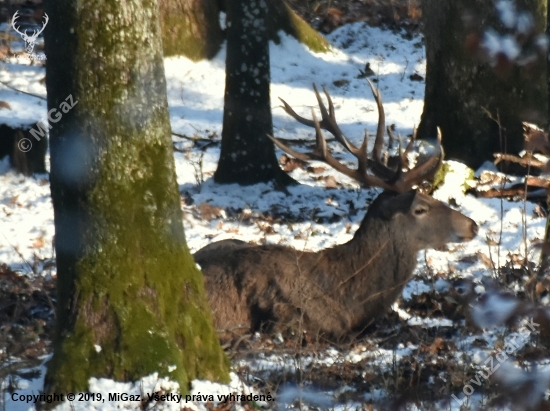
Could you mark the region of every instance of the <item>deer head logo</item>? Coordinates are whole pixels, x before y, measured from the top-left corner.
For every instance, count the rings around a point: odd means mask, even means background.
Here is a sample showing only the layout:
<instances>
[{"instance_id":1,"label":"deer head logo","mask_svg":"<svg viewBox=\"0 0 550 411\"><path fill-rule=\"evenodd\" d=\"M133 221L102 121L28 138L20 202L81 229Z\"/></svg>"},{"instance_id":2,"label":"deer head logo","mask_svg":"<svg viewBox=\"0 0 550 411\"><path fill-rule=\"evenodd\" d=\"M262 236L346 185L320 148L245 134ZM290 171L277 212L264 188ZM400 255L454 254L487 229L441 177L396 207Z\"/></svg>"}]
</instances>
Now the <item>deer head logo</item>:
<instances>
[{"instance_id":1,"label":"deer head logo","mask_svg":"<svg viewBox=\"0 0 550 411\"><path fill-rule=\"evenodd\" d=\"M25 43L25 49L28 54L32 54L38 36L43 32L49 20L48 14L44 13L44 20L42 28L39 30L34 30L32 35L28 35L25 29L23 32L19 30L19 27L16 27L16 20L20 17L18 14L18 10L13 15L11 23L13 28L16 32L20 34Z\"/></svg>"}]
</instances>

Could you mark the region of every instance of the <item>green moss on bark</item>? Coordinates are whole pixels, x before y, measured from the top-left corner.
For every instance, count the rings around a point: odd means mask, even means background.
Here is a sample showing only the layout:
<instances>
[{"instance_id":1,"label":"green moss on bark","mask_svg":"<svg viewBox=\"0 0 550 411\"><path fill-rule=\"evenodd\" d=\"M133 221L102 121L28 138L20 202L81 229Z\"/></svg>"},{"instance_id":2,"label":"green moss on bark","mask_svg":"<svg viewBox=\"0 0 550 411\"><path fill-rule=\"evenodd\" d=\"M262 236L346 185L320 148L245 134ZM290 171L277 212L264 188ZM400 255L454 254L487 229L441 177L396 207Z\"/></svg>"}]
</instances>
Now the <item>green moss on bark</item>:
<instances>
[{"instance_id":1,"label":"green moss on bark","mask_svg":"<svg viewBox=\"0 0 550 411\"><path fill-rule=\"evenodd\" d=\"M183 55L194 61L213 58L219 50L224 40L224 34L219 22L219 15L220 11L218 2L210 0L159 0L164 56Z\"/></svg>"},{"instance_id":2,"label":"green moss on bark","mask_svg":"<svg viewBox=\"0 0 550 411\"><path fill-rule=\"evenodd\" d=\"M290 33L299 41L307 46L311 50L315 52L327 52L330 48L328 41L318 32L314 29L306 22L289 8L290 14L291 24L294 28L294 34Z\"/></svg>"},{"instance_id":3,"label":"green moss on bark","mask_svg":"<svg viewBox=\"0 0 550 411\"><path fill-rule=\"evenodd\" d=\"M194 61L213 58L219 50L226 36L219 23L221 7L227 8L226 3L209 0L160 0L161 25L164 56L183 55ZM269 9L269 19L267 23L268 37L277 43L281 40L278 34L281 30L292 36L315 52L327 52L330 47L326 39L301 18L282 0L270 0L265 4Z\"/></svg>"},{"instance_id":4,"label":"green moss on bark","mask_svg":"<svg viewBox=\"0 0 550 411\"><path fill-rule=\"evenodd\" d=\"M52 16L52 30L46 36L48 107L56 107L70 93L78 104L51 129L51 183L55 217L58 272L58 289L57 324L53 358L48 365L46 389L57 393L86 390L90 377L105 377L125 381L131 381L155 372L179 382L182 392L186 392L191 379L200 378L228 381L228 364L213 327L201 276L185 243L173 156L156 2L137 0L121 3L105 0L93 2L61 0L46 3L46 12Z\"/></svg>"}]
</instances>

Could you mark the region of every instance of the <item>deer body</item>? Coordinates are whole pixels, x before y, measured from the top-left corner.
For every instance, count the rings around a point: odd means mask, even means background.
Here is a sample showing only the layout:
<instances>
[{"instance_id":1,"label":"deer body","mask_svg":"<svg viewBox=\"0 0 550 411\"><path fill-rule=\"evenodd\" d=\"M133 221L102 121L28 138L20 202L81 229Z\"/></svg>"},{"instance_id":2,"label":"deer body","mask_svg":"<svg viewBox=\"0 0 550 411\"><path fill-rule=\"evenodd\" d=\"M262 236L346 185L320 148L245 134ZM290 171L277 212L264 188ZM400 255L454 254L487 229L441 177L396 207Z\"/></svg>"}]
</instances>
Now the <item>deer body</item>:
<instances>
[{"instance_id":1,"label":"deer body","mask_svg":"<svg viewBox=\"0 0 550 411\"><path fill-rule=\"evenodd\" d=\"M279 331L305 329L314 336L320 334L335 340L361 332L378 316L383 315L402 291L415 269L417 252L426 248L439 247L449 242L468 241L477 234L477 225L469 218L434 199L411 190L401 194L384 192L373 203L352 240L344 244L318 252L305 252L277 245L253 245L236 240L225 240L208 245L195 254L195 259L203 270L207 292L217 328L240 334L255 330Z\"/></svg>"}]
</instances>

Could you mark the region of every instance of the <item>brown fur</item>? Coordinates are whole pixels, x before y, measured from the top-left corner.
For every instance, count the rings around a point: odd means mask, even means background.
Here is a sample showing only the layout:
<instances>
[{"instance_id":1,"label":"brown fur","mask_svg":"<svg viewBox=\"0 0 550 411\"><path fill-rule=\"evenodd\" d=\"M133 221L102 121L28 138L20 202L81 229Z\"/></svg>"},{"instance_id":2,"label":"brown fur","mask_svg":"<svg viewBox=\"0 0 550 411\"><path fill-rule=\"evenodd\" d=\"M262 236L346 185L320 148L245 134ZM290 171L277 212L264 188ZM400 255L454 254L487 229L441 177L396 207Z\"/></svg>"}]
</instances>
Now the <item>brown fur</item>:
<instances>
[{"instance_id":1,"label":"brown fur","mask_svg":"<svg viewBox=\"0 0 550 411\"><path fill-rule=\"evenodd\" d=\"M383 315L400 294L415 268L417 252L423 249L440 247L449 242L469 241L477 234L477 226L474 221L431 197L412 191L400 194L385 192L374 201L352 240L344 244L318 252L304 252L277 245L253 245L237 240L226 240L211 244L198 251L194 257L203 270L210 305L213 311L216 328L238 334L257 330L276 331L302 328L314 336L320 334L335 340L361 332L378 316Z\"/></svg>"}]
</instances>

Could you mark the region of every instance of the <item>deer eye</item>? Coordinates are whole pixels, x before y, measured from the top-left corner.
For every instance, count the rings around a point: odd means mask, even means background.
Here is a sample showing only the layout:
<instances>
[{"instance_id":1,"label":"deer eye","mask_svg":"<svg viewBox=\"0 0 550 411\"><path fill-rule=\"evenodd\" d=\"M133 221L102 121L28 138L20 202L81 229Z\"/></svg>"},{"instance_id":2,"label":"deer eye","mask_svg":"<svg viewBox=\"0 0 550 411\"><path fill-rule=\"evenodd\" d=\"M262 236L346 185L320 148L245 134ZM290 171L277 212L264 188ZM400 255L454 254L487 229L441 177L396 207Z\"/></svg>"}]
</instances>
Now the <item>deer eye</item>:
<instances>
[{"instance_id":1,"label":"deer eye","mask_svg":"<svg viewBox=\"0 0 550 411\"><path fill-rule=\"evenodd\" d=\"M428 208L424 207L417 207L413 212L415 216L419 216L428 212Z\"/></svg>"}]
</instances>

